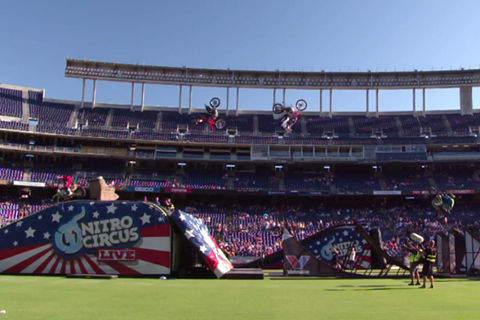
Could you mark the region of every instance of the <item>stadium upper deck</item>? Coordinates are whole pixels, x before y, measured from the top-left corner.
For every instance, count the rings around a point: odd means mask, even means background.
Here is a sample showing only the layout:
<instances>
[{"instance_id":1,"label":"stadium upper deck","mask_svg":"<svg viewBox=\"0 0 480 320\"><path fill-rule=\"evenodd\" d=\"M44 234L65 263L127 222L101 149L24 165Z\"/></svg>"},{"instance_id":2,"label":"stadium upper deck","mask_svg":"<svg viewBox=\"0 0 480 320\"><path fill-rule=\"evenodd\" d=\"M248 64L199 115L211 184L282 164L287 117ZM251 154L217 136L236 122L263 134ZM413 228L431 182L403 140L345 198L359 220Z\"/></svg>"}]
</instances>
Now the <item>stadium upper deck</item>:
<instances>
[{"instance_id":1,"label":"stadium upper deck","mask_svg":"<svg viewBox=\"0 0 480 320\"><path fill-rule=\"evenodd\" d=\"M182 105L182 90L185 85L190 89L189 104L189 112L192 112L192 87L197 86L226 88L226 105L227 115L230 108L229 101L230 88L236 89L236 114L239 114L239 104L240 88L273 89L273 96L275 100L277 90L283 90L283 105L286 101L286 89L318 90L320 97L318 109L321 116L325 113L329 116L333 116L333 90L364 90L367 96L365 105L367 113L372 112L370 104L369 92L373 90L376 94L374 114L380 116L378 95L380 90L390 89L412 89L412 111L416 114L416 94L419 89L422 94L422 112L426 114L425 92L427 88L459 88L461 115L473 114L473 103L472 88L480 85L480 70L423 71L397 72L306 72L258 71L182 68L155 66L134 65L66 59L65 77L79 78L83 79L82 108L85 101L86 80L93 80L93 98L92 105L96 106L96 88L97 80L128 82L132 82L131 99L131 109L134 105L135 83L140 83L142 86L140 111L144 109L145 83L179 85L179 110ZM329 102L327 108L323 108L323 90L328 90Z\"/></svg>"},{"instance_id":2,"label":"stadium upper deck","mask_svg":"<svg viewBox=\"0 0 480 320\"><path fill-rule=\"evenodd\" d=\"M314 113L306 112L292 135L279 139L276 135L277 124L270 113L265 111L241 111L236 115L225 116L229 127L235 132L211 132L207 126L192 126L192 120L197 110L193 109L193 114L188 114L187 110L163 107L157 108L146 108L141 111L125 106L99 104L94 109L90 103L81 108L81 102L44 99L41 89L34 91L29 88L0 86L0 127L5 129L91 137L168 141L179 141L179 136L186 142L253 144L339 145L407 144L446 143L476 143L480 124L480 114L462 115L459 111L431 112L419 116L402 112L383 113L376 117L369 117L365 114L357 113L344 113L321 117ZM31 119L38 120L37 126L28 126ZM328 135L338 138L326 139ZM430 136L429 140L425 140L425 135Z\"/></svg>"},{"instance_id":3,"label":"stadium upper deck","mask_svg":"<svg viewBox=\"0 0 480 320\"><path fill-rule=\"evenodd\" d=\"M107 80L114 81L141 82L163 84L181 84L201 86L282 88L295 89L323 89L327 88L352 90L410 88L452 88L464 86L480 86L480 70L417 71L389 72L317 72L283 71L266 71L206 69L181 67L148 66L81 60L67 59L65 76L70 77Z\"/></svg>"}]
</instances>

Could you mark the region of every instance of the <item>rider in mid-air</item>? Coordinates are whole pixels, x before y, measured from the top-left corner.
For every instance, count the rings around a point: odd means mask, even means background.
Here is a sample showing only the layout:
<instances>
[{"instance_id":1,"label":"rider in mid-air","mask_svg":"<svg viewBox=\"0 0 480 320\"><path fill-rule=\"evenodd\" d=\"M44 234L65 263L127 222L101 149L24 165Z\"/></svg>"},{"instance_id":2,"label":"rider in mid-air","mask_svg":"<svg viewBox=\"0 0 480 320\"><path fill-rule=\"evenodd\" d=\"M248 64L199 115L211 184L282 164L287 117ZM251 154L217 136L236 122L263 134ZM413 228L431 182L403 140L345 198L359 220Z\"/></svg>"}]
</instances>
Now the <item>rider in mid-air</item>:
<instances>
[{"instance_id":1,"label":"rider in mid-air","mask_svg":"<svg viewBox=\"0 0 480 320\"><path fill-rule=\"evenodd\" d=\"M63 182L65 190L67 191L69 196L70 196L74 193L71 191L72 177L69 175L65 175L67 176L59 176L58 178Z\"/></svg>"},{"instance_id":2,"label":"rider in mid-air","mask_svg":"<svg viewBox=\"0 0 480 320\"><path fill-rule=\"evenodd\" d=\"M292 132L292 127L296 122L299 116L300 116L297 112L296 113L292 107L287 107L283 110L285 110L285 114L281 121L281 127L287 131L288 133Z\"/></svg>"},{"instance_id":3,"label":"rider in mid-air","mask_svg":"<svg viewBox=\"0 0 480 320\"><path fill-rule=\"evenodd\" d=\"M205 105L206 112L205 115L197 119L196 120L196 124L202 123L206 121L209 125L212 131L215 130L214 125L215 122L219 115L217 108L218 107L208 106L210 105Z\"/></svg>"},{"instance_id":4,"label":"rider in mid-air","mask_svg":"<svg viewBox=\"0 0 480 320\"><path fill-rule=\"evenodd\" d=\"M437 213L437 217L443 219L446 224L447 220L447 219L446 215L451 213L452 208L453 209L455 201L455 196L452 194L450 194L443 192L437 194L435 198L432 201L432 206L436 209Z\"/></svg>"}]
</instances>

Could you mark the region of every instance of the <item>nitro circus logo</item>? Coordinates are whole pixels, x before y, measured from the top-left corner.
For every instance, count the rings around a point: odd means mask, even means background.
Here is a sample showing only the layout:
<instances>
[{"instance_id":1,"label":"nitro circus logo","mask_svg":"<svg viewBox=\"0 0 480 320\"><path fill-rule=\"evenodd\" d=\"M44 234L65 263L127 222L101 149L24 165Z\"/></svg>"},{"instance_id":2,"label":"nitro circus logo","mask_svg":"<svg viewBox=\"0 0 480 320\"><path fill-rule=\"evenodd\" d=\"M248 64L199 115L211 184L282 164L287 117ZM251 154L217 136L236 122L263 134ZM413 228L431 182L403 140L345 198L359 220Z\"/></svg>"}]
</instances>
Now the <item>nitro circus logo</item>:
<instances>
[{"instance_id":1,"label":"nitro circus logo","mask_svg":"<svg viewBox=\"0 0 480 320\"><path fill-rule=\"evenodd\" d=\"M124 216L120 218L115 218L86 222L81 221L86 217L86 212L83 206L81 212L73 217L70 221L60 226L56 232L53 241L54 247L59 255L67 259L73 259L85 253L90 253L95 252L100 248L121 248L130 247L140 240L138 229L134 224L133 218L129 216Z\"/></svg>"},{"instance_id":2,"label":"nitro circus logo","mask_svg":"<svg viewBox=\"0 0 480 320\"><path fill-rule=\"evenodd\" d=\"M334 237L325 245L324 245L320 251L322 258L326 260L331 260L333 257L332 249L334 248L338 250L338 255L343 256L348 255L351 248L354 248L357 253L359 253L363 251L361 244L358 240L340 242L340 243L336 242L336 238Z\"/></svg>"}]
</instances>

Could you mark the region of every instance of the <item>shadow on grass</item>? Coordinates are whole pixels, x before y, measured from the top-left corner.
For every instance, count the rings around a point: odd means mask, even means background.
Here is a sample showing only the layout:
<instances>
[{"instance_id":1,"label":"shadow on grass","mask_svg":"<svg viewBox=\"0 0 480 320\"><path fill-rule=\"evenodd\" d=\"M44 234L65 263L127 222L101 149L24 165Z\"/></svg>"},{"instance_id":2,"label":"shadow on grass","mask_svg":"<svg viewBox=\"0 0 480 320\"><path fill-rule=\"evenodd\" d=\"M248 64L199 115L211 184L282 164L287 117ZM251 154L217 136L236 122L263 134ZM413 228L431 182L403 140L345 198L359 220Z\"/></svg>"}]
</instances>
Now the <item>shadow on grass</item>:
<instances>
[{"instance_id":1,"label":"shadow on grass","mask_svg":"<svg viewBox=\"0 0 480 320\"><path fill-rule=\"evenodd\" d=\"M355 286L357 287L346 288L334 289L336 288L330 289L325 289L325 291L339 291L337 292L346 291L369 291L388 290L409 290L412 288L410 287L401 286L395 287L388 286L382 287L374 286L368 287L370 286Z\"/></svg>"}]
</instances>

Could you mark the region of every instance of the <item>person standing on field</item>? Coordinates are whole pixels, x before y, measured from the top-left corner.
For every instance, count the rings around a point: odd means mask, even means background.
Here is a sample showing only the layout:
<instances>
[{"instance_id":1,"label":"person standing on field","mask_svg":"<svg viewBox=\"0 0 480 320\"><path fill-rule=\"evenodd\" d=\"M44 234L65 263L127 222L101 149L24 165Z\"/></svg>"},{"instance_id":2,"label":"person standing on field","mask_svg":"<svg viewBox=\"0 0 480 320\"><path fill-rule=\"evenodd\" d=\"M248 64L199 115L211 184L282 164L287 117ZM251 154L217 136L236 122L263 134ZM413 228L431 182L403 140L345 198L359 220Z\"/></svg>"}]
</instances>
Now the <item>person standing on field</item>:
<instances>
[{"instance_id":1,"label":"person standing on field","mask_svg":"<svg viewBox=\"0 0 480 320\"><path fill-rule=\"evenodd\" d=\"M437 253L435 247L435 241L430 239L427 249L424 250L423 255L424 259L424 263L422 271L423 280L423 284L420 288L426 288L427 277L428 278L430 279L430 288L434 288L434 284L433 269L436 259Z\"/></svg>"}]
</instances>

